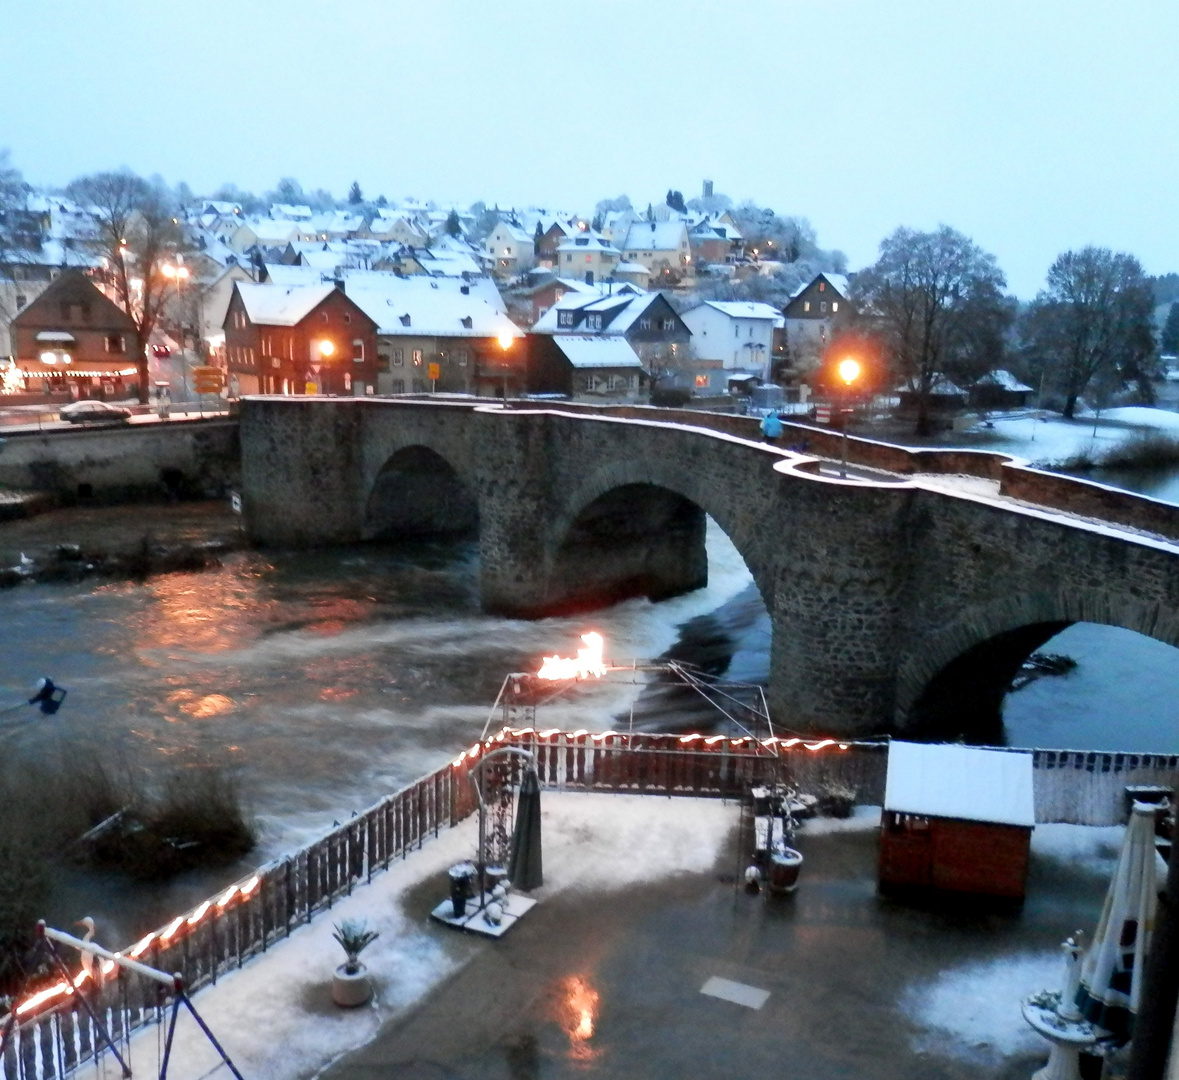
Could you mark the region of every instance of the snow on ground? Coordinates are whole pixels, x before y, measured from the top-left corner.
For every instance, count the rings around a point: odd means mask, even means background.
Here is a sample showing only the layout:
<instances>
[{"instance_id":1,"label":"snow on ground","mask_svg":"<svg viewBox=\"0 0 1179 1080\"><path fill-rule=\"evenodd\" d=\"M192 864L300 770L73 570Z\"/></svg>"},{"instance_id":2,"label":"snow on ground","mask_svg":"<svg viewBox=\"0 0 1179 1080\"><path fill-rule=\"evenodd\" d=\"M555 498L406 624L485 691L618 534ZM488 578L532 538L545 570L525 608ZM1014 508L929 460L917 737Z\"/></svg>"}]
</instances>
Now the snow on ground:
<instances>
[{"instance_id":1,"label":"snow on ground","mask_svg":"<svg viewBox=\"0 0 1179 1080\"><path fill-rule=\"evenodd\" d=\"M1043 989L1059 989L1063 961L1058 951L1024 953L968 963L941 973L933 979L908 989L901 1002L902 1011L924 1029L914 1040L914 1050L992 1066L1012 1055L1047 1051L1047 1043L1026 1024L1021 1013L1021 1000Z\"/></svg>"},{"instance_id":2,"label":"snow on ground","mask_svg":"<svg viewBox=\"0 0 1179 1080\"><path fill-rule=\"evenodd\" d=\"M802 836L828 835L835 833L858 832L879 829L882 811L880 806L859 805L855 807L851 816L844 819L819 817L804 821L799 831Z\"/></svg>"},{"instance_id":3,"label":"snow on ground","mask_svg":"<svg viewBox=\"0 0 1179 1080\"><path fill-rule=\"evenodd\" d=\"M1097 419L1090 417L1069 421L1053 414L1042 420L1035 414L992 418L995 439L975 448L1007 452L1027 459L1035 464L1052 464L1064 461L1086 452L1100 454L1143 432L1158 432L1179 436L1179 413L1142 406L1130 406L1104 410Z\"/></svg>"},{"instance_id":4,"label":"snow on ground","mask_svg":"<svg viewBox=\"0 0 1179 1080\"><path fill-rule=\"evenodd\" d=\"M370 1041L384 1023L411 1007L489 943L406 916L399 901L409 889L474 854L478 822L474 816L385 871L259 957L196 995L193 1002L244 1076L257 1080L290 1080L315 1073L345 1053ZM541 899L569 889L603 891L711 869L737 819L737 804L704 799L547 792L542 795L542 839L546 885L534 895ZM344 955L332 937L333 925L346 918L363 918L382 935L362 954L377 987L372 1006L341 1011L329 1002L330 977ZM216 1067L219 1060L191 1018L181 1013L169 1074L175 1080L199 1080ZM136 1068L156 1067L158 1029L150 1026L133 1037L131 1055ZM119 1074L113 1058L106 1054L97 1075L114 1080Z\"/></svg>"}]
</instances>

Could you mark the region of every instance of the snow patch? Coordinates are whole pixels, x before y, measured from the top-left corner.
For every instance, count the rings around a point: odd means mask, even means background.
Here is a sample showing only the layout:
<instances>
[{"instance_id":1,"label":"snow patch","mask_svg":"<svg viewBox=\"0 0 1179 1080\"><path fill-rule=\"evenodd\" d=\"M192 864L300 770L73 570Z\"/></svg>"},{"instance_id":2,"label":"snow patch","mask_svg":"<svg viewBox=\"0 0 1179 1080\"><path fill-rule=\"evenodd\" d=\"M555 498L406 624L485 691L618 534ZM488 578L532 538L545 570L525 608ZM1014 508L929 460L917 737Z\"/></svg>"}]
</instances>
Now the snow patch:
<instances>
[{"instance_id":1,"label":"snow patch","mask_svg":"<svg viewBox=\"0 0 1179 1080\"><path fill-rule=\"evenodd\" d=\"M1061 959L1059 951L1018 954L992 960L972 962L944 972L930 980L907 989L902 998L901 1010L923 1030L913 1038L913 1047L917 1052L931 1053L976 1064L995 1065L1014 1055L1048 1053L1048 1044L1028 1026L1021 1013L1021 1001L1040 990L1058 988L1061 980Z\"/></svg>"}]
</instances>

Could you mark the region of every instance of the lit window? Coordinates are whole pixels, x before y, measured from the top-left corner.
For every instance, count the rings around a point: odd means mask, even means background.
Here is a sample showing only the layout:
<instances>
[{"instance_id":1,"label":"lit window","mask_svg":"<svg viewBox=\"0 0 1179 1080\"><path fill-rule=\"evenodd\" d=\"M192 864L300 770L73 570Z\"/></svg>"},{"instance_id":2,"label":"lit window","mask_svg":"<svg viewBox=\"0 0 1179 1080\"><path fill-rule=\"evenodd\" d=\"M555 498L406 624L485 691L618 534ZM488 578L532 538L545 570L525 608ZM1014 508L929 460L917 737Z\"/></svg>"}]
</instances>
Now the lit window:
<instances>
[{"instance_id":1,"label":"lit window","mask_svg":"<svg viewBox=\"0 0 1179 1080\"><path fill-rule=\"evenodd\" d=\"M834 313L838 311L839 304L836 300L831 303L831 311Z\"/></svg>"},{"instance_id":2,"label":"lit window","mask_svg":"<svg viewBox=\"0 0 1179 1080\"><path fill-rule=\"evenodd\" d=\"M820 282L818 288L820 292L824 292L826 284L825 282Z\"/></svg>"},{"instance_id":3,"label":"lit window","mask_svg":"<svg viewBox=\"0 0 1179 1080\"><path fill-rule=\"evenodd\" d=\"M412 362L414 366L421 366L423 359L422 350L416 349L412 351Z\"/></svg>"},{"instance_id":4,"label":"lit window","mask_svg":"<svg viewBox=\"0 0 1179 1080\"><path fill-rule=\"evenodd\" d=\"M810 301L804 301L804 312L809 312L811 307Z\"/></svg>"},{"instance_id":5,"label":"lit window","mask_svg":"<svg viewBox=\"0 0 1179 1080\"><path fill-rule=\"evenodd\" d=\"M707 388L709 385L709 376L705 374L695 376L695 384L696 388Z\"/></svg>"}]
</instances>

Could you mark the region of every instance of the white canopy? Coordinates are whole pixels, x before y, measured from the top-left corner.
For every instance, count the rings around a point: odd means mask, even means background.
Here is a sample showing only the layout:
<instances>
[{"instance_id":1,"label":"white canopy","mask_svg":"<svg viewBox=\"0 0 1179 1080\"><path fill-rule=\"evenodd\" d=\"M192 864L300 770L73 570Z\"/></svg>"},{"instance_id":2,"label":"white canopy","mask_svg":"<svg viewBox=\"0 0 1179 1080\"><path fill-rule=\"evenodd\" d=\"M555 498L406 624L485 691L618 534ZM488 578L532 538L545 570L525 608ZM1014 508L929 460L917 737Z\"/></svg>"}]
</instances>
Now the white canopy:
<instances>
[{"instance_id":1,"label":"white canopy","mask_svg":"<svg viewBox=\"0 0 1179 1080\"><path fill-rule=\"evenodd\" d=\"M1032 827L1035 823L1032 757L1030 753L990 750L961 745L929 744L892 741L889 748L884 810L927 816Z\"/></svg>"}]
</instances>

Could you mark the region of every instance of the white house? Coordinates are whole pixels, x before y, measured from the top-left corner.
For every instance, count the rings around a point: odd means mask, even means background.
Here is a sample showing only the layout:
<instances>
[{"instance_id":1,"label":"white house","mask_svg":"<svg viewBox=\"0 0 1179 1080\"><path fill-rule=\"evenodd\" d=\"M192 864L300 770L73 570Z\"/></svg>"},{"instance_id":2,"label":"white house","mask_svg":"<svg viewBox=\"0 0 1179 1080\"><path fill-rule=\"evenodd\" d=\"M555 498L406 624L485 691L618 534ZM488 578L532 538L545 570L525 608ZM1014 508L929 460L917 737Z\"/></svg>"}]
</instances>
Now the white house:
<instances>
[{"instance_id":1,"label":"white house","mask_svg":"<svg viewBox=\"0 0 1179 1080\"><path fill-rule=\"evenodd\" d=\"M697 360L719 362L724 373L736 371L755 375L769 382L774 329L783 325L782 313L770 304L742 301L705 301L683 312L682 318L692 333L692 346ZM712 386L710 380L709 391L716 393L724 392L728 386Z\"/></svg>"},{"instance_id":2,"label":"white house","mask_svg":"<svg viewBox=\"0 0 1179 1080\"><path fill-rule=\"evenodd\" d=\"M667 221L642 221L631 224L622 243L618 244L623 254L624 261L638 263L646 267L653 276L673 284L693 273L689 234L684 220Z\"/></svg>"},{"instance_id":3,"label":"white house","mask_svg":"<svg viewBox=\"0 0 1179 1080\"><path fill-rule=\"evenodd\" d=\"M501 220L487 236L484 242L484 250L493 262L494 272L507 275L527 268L534 261L534 238L523 227Z\"/></svg>"}]
</instances>

